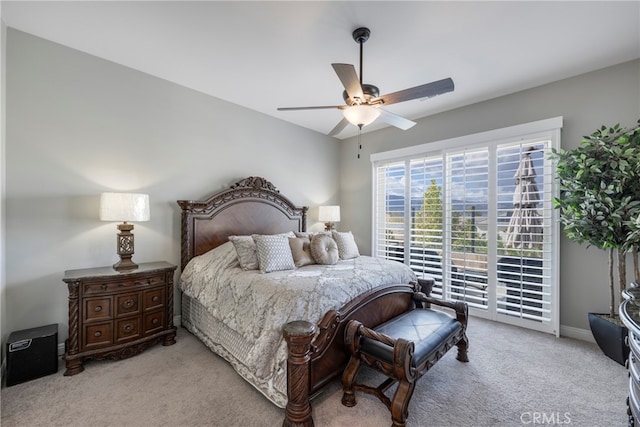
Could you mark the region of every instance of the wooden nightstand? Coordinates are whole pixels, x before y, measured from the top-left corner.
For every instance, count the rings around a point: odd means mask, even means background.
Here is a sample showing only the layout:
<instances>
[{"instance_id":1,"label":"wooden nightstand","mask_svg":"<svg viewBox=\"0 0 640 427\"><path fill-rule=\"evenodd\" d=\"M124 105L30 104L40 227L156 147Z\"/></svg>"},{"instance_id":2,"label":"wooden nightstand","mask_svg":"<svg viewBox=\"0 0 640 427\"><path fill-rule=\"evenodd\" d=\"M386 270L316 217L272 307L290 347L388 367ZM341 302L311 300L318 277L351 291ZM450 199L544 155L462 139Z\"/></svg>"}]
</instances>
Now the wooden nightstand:
<instances>
[{"instance_id":1,"label":"wooden nightstand","mask_svg":"<svg viewBox=\"0 0 640 427\"><path fill-rule=\"evenodd\" d=\"M65 376L75 375L83 371L83 361L91 359L98 360L103 359L118 360L135 355L158 342L162 339L165 346L175 344L176 328L173 324L173 279L176 266L166 262L141 263L137 269L127 272L119 272L110 267L104 267L66 271L63 280L68 285L69 295L69 337L66 342L66 351L65 355L66 367Z\"/></svg>"}]
</instances>

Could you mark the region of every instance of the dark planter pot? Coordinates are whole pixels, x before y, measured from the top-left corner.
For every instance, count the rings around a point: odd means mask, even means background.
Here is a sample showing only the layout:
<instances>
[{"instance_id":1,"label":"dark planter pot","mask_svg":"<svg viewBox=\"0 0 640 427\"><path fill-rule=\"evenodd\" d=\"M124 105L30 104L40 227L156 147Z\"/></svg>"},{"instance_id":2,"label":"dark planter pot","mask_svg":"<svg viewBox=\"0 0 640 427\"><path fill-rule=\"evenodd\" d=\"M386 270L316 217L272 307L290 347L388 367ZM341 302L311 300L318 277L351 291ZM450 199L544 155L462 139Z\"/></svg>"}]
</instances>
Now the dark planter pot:
<instances>
[{"instance_id":1,"label":"dark planter pot","mask_svg":"<svg viewBox=\"0 0 640 427\"><path fill-rule=\"evenodd\" d=\"M597 313L588 313L588 317L591 330L596 342L605 355L624 366L629 354L629 348L625 343L628 332L626 327L615 323Z\"/></svg>"}]
</instances>

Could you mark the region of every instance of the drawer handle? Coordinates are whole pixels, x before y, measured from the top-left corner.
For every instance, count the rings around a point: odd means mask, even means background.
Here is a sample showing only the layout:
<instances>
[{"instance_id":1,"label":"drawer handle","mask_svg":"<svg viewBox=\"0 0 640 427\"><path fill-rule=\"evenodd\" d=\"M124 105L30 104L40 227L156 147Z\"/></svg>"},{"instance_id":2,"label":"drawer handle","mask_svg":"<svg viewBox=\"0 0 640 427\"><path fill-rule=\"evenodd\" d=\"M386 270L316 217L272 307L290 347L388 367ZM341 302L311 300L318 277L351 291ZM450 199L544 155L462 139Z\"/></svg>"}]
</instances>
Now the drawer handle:
<instances>
[{"instance_id":1,"label":"drawer handle","mask_svg":"<svg viewBox=\"0 0 640 427\"><path fill-rule=\"evenodd\" d=\"M106 290L108 287L108 285L106 284L102 284L101 287L102 290Z\"/></svg>"},{"instance_id":2,"label":"drawer handle","mask_svg":"<svg viewBox=\"0 0 640 427\"><path fill-rule=\"evenodd\" d=\"M102 335L103 334L99 331L97 331L94 333L94 337L101 337Z\"/></svg>"},{"instance_id":3,"label":"drawer handle","mask_svg":"<svg viewBox=\"0 0 640 427\"><path fill-rule=\"evenodd\" d=\"M160 321L156 318L155 317L152 321L152 324L155 325Z\"/></svg>"},{"instance_id":4,"label":"drawer handle","mask_svg":"<svg viewBox=\"0 0 640 427\"><path fill-rule=\"evenodd\" d=\"M94 309L95 312L100 312L102 311L102 307L100 306L96 306Z\"/></svg>"},{"instance_id":5,"label":"drawer handle","mask_svg":"<svg viewBox=\"0 0 640 427\"><path fill-rule=\"evenodd\" d=\"M151 279L148 279L146 282L136 281L135 284L138 285L151 285L152 283Z\"/></svg>"},{"instance_id":6,"label":"drawer handle","mask_svg":"<svg viewBox=\"0 0 640 427\"><path fill-rule=\"evenodd\" d=\"M124 331L128 333L132 331L133 330L133 326L130 324L126 324L123 328Z\"/></svg>"},{"instance_id":7,"label":"drawer handle","mask_svg":"<svg viewBox=\"0 0 640 427\"><path fill-rule=\"evenodd\" d=\"M135 303L133 299L132 300L131 298L125 301L124 300L123 306L126 308L131 308L134 304Z\"/></svg>"},{"instance_id":8,"label":"drawer handle","mask_svg":"<svg viewBox=\"0 0 640 427\"><path fill-rule=\"evenodd\" d=\"M159 297L157 296L153 296L152 298L152 302L157 302L159 301Z\"/></svg>"}]
</instances>

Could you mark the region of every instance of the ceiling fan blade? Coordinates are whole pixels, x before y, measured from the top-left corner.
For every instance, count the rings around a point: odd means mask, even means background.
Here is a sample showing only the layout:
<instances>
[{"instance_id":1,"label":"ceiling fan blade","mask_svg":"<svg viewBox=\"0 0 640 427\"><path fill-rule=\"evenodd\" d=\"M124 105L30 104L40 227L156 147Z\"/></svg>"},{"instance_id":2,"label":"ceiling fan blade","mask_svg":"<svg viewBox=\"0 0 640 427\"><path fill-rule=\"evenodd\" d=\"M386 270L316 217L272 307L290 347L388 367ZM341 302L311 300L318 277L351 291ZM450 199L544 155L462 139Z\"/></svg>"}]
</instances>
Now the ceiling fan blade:
<instances>
[{"instance_id":1,"label":"ceiling fan blade","mask_svg":"<svg viewBox=\"0 0 640 427\"><path fill-rule=\"evenodd\" d=\"M343 118L328 134L330 136L334 136L340 133L349 123L347 119Z\"/></svg>"},{"instance_id":2,"label":"ceiling fan blade","mask_svg":"<svg viewBox=\"0 0 640 427\"><path fill-rule=\"evenodd\" d=\"M406 130L414 126L417 123L403 117L387 111L382 109L383 108L378 108L381 114L380 113L379 119L384 122L392 125L403 130Z\"/></svg>"},{"instance_id":3,"label":"ceiling fan blade","mask_svg":"<svg viewBox=\"0 0 640 427\"><path fill-rule=\"evenodd\" d=\"M279 111L285 111L306 110L327 109L342 109L346 107L341 105L339 106L323 106L301 107L282 107L276 109Z\"/></svg>"},{"instance_id":4,"label":"ceiling fan blade","mask_svg":"<svg viewBox=\"0 0 640 427\"><path fill-rule=\"evenodd\" d=\"M452 78L447 78L441 80L399 91L381 96L371 101L373 103L378 100L382 100L384 105L388 105L419 98L425 98L432 97L449 92L454 91L454 84Z\"/></svg>"},{"instance_id":5,"label":"ceiling fan blade","mask_svg":"<svg viewBox=\"0 0 640 427\"><path fill-rule=\"evenodd\" d=\"M349 64L334 63L332 66L338 76L350 98L354 101L358 98L362 104L366 102L364 95L363 90L353 65Z\"/></svg>"}]
</instances>

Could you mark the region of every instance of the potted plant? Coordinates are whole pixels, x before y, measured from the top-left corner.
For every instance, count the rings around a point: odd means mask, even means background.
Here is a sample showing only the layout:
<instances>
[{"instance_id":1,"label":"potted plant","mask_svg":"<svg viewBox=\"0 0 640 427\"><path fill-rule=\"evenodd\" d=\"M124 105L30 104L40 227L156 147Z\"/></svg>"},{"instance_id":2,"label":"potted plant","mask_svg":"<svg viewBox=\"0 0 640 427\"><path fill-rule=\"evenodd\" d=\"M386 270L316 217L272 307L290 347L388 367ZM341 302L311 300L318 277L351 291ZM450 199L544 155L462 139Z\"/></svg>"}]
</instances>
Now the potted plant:
<instances>
[{"instance_id":1,"label":"potted plant","mask_svg":"<svg viewBox=\"0 0 640 427\"><path fill-rule=\"evenodd\" d=\"M603 126L589 136L585 136L580 146L572 150L553 150L551 157L557 161L557 178L559 186L559 196L554 199L554 205L560 212L560 222L567 237L573 241L609 251L609 314L589 313L590 325L596 341L605 354L624 365L629 350L624 343L626 332L617 315L616 295L619 299L627 285L626 276L626 254L640 247L640 236L634 235L631 224L640 214L640 119L634 128L628 129L616 125L610 128ZM615 285L615 268L617 264L618 291ZM634 258L638 256L635 250Z\"/></svg>"}]
</instances>

